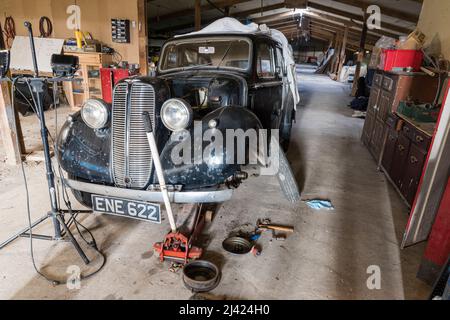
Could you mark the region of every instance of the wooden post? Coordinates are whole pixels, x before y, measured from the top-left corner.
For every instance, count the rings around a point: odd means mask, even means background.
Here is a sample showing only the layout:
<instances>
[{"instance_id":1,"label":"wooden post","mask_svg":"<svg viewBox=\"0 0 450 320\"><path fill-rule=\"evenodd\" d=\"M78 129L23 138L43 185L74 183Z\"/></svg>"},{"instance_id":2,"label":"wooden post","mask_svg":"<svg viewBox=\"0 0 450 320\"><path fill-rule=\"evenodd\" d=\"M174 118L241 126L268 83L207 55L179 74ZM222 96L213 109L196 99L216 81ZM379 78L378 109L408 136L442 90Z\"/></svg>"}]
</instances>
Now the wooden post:
<instances>
[{"instance_id":1,"label":"wooden post","mask_svg":"<svg viewBox=\"0 0 450 320\"><path fill-rule=\"evenodd\" d=\"M148 24L147 17L147 0L138 0L138 9L139 41L139 56L140 72L143 76L148 74L148 33L147 22Z\"/></svg>"},{"instance_id":2,"label":"wooden post","mask_svg":"<svg viewBox=\"0 0 450 320\"><path fill-rule=\"evenodd\" d=\"M0 84L0 131L6 156L6 164L11 165L17 165L21 163L22 159L22 152L25 153L22 133L17 112L12 104L9 83L3 80ZM17 145L17 137L19 141Z\"/></svg>"},{"instance_id":3,"label":"wooden post","mask_svg":"<svg viewBox=\"0 0 450 320\"><path fill-rule=\"evenodd\" d=\"M201 0L195 0L195 30L197 30L197 31L201 29Z\"/></svg>"},{"instance_id":4,"label":"wooden post","mask_svg":"<svg viewBox=\"0 0 450 320\"><path fill-rule=\"evenodd\" d=\"M341 42L340 33L337 33L336 38L336 43L334 56L332 65L330 71L331 74L335 74L336 72L337 65L339 64L339 59L341 48Z\"/></svg>"},{"instance_id":5,"label":"wooden post","mask_svg":"<svg viewBox=\"0 0 450 320\"><path fill-rule=\"evenodd\" d=\"M364 14L364 22L361 37L360 44L360 48L357 60L356 70L355 73L354 82L353 82L351 95L355 97L358 87L358 80L360 76L361 69L361 65L364 57L366 44L367 34L368 29L366 21L367 21L367 14ZM365 12L367 11L366 9Z\"/></svg>"},{"instance_id":6,"label":"wooden post","mask_svg":"<svg viewBox=\"0 0 450 320\"><path fill-rule=\"evenodd\" d=\"M344 64L346 56L346 49L347 45L348 33L349 27L347 26L345 26L344 34L343 39L341 51L340 55L340 59L339 66L337 72L337 79L338 79Z\"/></svg>"}]
</instances>

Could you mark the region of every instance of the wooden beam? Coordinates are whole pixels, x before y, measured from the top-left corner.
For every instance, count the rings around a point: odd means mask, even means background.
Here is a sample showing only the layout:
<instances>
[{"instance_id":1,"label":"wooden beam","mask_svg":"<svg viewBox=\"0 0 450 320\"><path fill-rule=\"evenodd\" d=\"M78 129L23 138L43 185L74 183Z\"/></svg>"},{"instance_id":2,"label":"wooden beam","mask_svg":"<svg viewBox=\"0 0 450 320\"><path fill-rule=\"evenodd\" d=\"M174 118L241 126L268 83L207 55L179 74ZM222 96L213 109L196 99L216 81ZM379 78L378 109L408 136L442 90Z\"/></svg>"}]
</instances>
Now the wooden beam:
<instances>
[{"instance_id":1,"label":"wooden beam","mask_svg":"<svg viewBox=\"0 0 450 320\"><path fill-rule=\"evenodd\" d=\"M365 23L364 18L362 14L360 15L350 13L346 11L339 10L332 7L327 6L315 3L309 2L308 7L314 10L316 10L326 12L333 14L363 23ZM414 29L412 28L408 28L400 27L396 25L383 22L381 22L381 27L384 29L388 29L393 30L399 32L403 34L408 34Z\"/></svg>"},{"instance_id":2,"label":"wooden beam","mask_svg":"<svg viewBox=\"0 0 450 320\"><path fill-rule=\"evenodd\" d=\"M366 44L367 36L367 30L368 32L367 24L364 24L364 27L361 35L360 46L359 54L358 54L356 66L355 75L352 87L352 91L351 95L355 97L358 87L358 83L359 83L358 79L360 78L361 68L362 63L364 58ZM365 19L367 19L367 14L365 14Z\"/></svg>"},{"instance_id":3,"label":"wooden beam","mask_svg":"<svg viewBox=\"0 0 450 320\"><path fill-rule=\"evenodd\" d=\"M322 25L317 25L312 23L310 26L311 29L320 30L335 33L333 34L337 34L341 29L336 29L320 26ZM356 42L354 43L359 43L361 39L359 35L352 33L351 34L349 29L348 38L354 41ZM371 39L370 42L371 44L375 44L376 42L376 40L375 39Z\"/></svg>"},{"instance_id":4,"label":"wooden beam","mask_svg":"<svg viewBox=\"0 0 450 320\"><path fill-rule=\"evenodd\" d=\"M197 31L201 29L201 0L195 0L195 19L194 17L195 25L195 30Z\"/></svg>"},{"instance_id":5,"label":"wooden beam","mask_svg":"<svg viewBox=\"0 0 450 320\"><path fill-rule=\"evenodd\" d=\"M323 23L331 24L343 28L344 25L349 25L351 30L355 30L362 31L363 27L363 24L358 24L352 21L348 20L337 19L340 21L336 21L329 18L332 16L321 14L323 13L314 13L310 12L312 13L305 13L310 19ZM379 37L383 35L395 38L396 38L400 35L394 33L383 30L372 30L368 32L370 33L369 34ZM350 24L348 23L351 22Z\"/></svg>"},{"instance_id":6,"label":"wooden beam","mask_svg":"<svg viewBox=\"0 0 450 320\"><path fill-rule=\"evenodd\" d=\"M326 31L337 32L340 30L342 30L342 28L341 28L330 26L319 24L315 22L311 22L311 26L313 26L317 28L322 29ZM349 38L356 39L354 40L360 41L361 37L361 33L353 30L349 29ZM367 37L367 41L374 44L379 39L376 37Z\"/></svg>"},{"instance_id":7,"label":"wooden beam","mask_svg":"<svg viewBox=\"0 0 450 320\"><path fill-rule=\"evenodd\" d=\"M22 153L25 153L22 133L17 112L12 104L9 84L5 81L0 81L0 133L6 155L6 165L17 165L21 163L22 159ZM17 142L19 139L19 145Z\"/></svg>"},{"instance_id":8,"label":"wooden beam","mask_svg":"<svg viewBox=\"0 0 450 320\"><path fill-rule=\"evenodd\" d=\"M381 10L381 14L387 16L396 18L417 24L420 15L406 13L406 12L386 7L378 3L370 3L364 2L360 0L334 0L334 1L355 7L360 8L364 14L366 11L367 7L373 4L377 5Z\"/></svg>"},{"instance_id":9,"label":"wooden beam","mask_svg":"<svg viewBox=\"0 0 450 320\"><path fill-rule=\"evenodd\" d=\"M139 37L138 43L139 49L139 58L140 72L143 76L148 74L148 31L147 22L148 24L147 15L147 0L138 0L138 15Z\"/></svg>"},{"instance_id":10,"label":"wooden beam","mask_svg":"<svg viewBox=\"0 0 450 320\"><path fill-rule=\"evenodd\" d=\"M246 18L251 15L279 9L284 8L285 8L285 2L281 3L260 7L253 9L248 10L239 12L236 12L231 15L234 17L242 17Z\"/></svg>"},{"instance_id":11,"label":"wooden beam","mask_svg":"<svg viewBox=\"0 0 450 320\"><path fill-rule=\"evenodd\" d=\"M254 22L259 24L264 23L268 23L266 22L282 19L288 17L290 17L294 15L294 12L291 10L286 12L274 14L269 15L255 18L251 19Z\"/></svg>"},{"instance_id":12,"label":"wooden beam","mask_svg":"<svg viewBox=\"0 0 450 320\"><path fill-rule=\"evenodd\" d=\"M149 23L151 24L155 24L162 20L176 19L182 16L195 16L195 3L194 6L190 8L177 11L163 15L152 18ZM217 7L222 9L228 7L238 4L248 2L253 0L224 0L222 1L214 2L214 6L208 3L201 5L201 11L206 11L215 10Z\"/></svg>"}]
</instances>

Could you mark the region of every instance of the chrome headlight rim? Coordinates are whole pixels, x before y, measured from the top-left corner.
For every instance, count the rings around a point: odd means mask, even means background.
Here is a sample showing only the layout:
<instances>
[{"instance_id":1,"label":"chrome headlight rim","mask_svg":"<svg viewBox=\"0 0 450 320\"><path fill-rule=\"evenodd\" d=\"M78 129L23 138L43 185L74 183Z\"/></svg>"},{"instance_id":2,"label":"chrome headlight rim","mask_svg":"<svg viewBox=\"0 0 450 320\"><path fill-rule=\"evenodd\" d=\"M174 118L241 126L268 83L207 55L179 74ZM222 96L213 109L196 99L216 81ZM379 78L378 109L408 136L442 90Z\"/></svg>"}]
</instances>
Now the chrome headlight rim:
<instances>
[{"instance_id":1,"label":"chrome headlight rim","mask_svg":"<svg viewBox=\"0 0 450 320\"><path fill-rule=\"evenodd\" d=\"M105 128L108 124L110 119L110 111L108 106L106 102L101 99L87 99L83 104L81 111L81 117L83 121L86 125L92 129L97 130ZM88 113L97 111L95 119Z\"/></svg>"},{"instance_id":2,"label":"chrome headlight rim","mask_svg":"<svg viewBox=\"0 0 450 320\"><path fill-rule=\"evenodd\" d=\"M163 123L166 128L173 132L175 132L187 129L192 123L193 119L193 111L191 106L186 100L179 98L171 98L164 102L162 106L160 115ZM179 124L170 123L170 122L166 117L165 113L172 104L176 104L179 108L180 106L183 113L184 112L185 119Z\"/></svg>"}]
</instances>

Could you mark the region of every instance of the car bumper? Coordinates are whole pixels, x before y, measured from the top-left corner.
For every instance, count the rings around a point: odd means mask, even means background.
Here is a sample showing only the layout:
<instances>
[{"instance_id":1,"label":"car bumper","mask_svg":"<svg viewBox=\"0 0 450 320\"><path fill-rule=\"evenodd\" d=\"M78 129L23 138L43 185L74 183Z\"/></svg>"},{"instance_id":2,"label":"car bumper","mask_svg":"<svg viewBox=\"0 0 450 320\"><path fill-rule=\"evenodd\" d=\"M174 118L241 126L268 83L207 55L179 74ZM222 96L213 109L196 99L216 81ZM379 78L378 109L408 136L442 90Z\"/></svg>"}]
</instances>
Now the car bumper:
<instances>
[{"instance_id":1,"label":"car bumper","mask_svg":"<svg viewBox=\"0 0 450 320\"><path fill-rule=\"evenodd\" d=\"M64 179L65 185L72 189L88 193L94 194L140 201L157 202L163 203L164 200L161 192L157 191L136 190L119 188L115 187L101 185L78 181L70 179ZM229 189L222 189L220 190L198 191L187 191L185 192L181 191L169 192L169 198L172 203L218 203L230 200L233 194L233 190Z\"/></svg>"}]
</instances>

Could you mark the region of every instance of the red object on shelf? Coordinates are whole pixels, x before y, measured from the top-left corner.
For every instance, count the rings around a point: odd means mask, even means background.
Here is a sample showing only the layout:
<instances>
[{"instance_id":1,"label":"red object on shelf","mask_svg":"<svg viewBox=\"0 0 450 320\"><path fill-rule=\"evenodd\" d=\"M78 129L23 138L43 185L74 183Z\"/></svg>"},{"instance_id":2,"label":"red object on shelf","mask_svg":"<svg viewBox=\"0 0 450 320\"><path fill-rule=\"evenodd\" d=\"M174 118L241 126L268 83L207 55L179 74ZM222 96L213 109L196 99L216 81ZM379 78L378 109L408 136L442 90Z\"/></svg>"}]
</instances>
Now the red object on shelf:
<instances>
[{"instance_id":1,"label":"red object on shelf","mask_svg":"<svg viewBox=\"0 0 450 320\"><path fill-rule=\"evenodd\" d=\"M108 103L112 103L112 94L114 86L121 80L130 76L129 70L125 69L103 68L100 69L102 88L102 96L104 101Z\"/></svg>"},{"instance_id":2,"label":"red object on shelf","mask_svg":"<svg viewBox=\"0 0 450 320\"><path fill-rule=\"evenodd\" d=\"M391 71L395 68L405 68L412 67L416 71L420 71L422 64L424 56L423 52L420 50L391 50L383 49L381 58L380 69L387 71Z\"/></svg>"}]
</instances>

